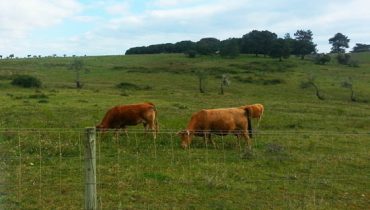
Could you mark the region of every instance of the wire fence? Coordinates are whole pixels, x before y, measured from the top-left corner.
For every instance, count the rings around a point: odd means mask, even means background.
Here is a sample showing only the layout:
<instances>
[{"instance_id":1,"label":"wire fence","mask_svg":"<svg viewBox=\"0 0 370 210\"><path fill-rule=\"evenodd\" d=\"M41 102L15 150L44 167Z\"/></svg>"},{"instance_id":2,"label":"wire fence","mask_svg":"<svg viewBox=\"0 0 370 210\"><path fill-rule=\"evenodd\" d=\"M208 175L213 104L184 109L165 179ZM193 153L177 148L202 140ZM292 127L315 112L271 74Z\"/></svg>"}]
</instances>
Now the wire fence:
<instances>
[{"instance_id":1,"label":"wire fence","mask_svg":"<svg viewBox=\"0 0 370 210\"><path fill-rule=\"evenodd\" d=\"M305 208L332 209L368 209L370 197L370 167L369 163L370 133L308 132L254 132L252 154L247 154L243 149L245 143L232 136L212 136L216 145L209 144L201 138L194 138L189 149L185 150L180 147L180 139L174 130L163 130L159 132L156 139L149 133L133 129L126 132L109 131L96 134L97 203L99 209L246 209L282 208L287 209ZM0 209L84 209L84 129L65 130L59 129L0 129Z\"/></svg>"}]
</instances>

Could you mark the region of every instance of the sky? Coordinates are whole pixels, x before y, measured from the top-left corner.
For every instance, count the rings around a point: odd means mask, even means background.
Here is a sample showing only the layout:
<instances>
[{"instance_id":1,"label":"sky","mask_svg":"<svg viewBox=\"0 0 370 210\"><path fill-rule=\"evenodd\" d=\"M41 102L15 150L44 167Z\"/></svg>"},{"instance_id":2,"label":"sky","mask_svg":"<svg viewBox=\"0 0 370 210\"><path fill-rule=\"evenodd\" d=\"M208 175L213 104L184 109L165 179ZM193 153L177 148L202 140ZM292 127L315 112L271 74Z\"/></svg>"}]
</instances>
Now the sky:
<instances>
[{"instance_id":1,"label":"sky","mask_svg":"<svg viewBox=\"0 0 370 210\"><path fill-rule=\"evenodd\" d=\"M357 43L370 44L370 0L221 0L94 0L0 0L0 55L7 56L12 53L17 57L23 57L27 55L39 55L46 56L55 54L60 55L115 55L124 54L126 50L132 47L164 43L174 43L185 40L198 41L202 38L213 37L221 40L233 37L240 37L253 30L268 30L275 33L280 37L289 32L291 36L298 30L311 30L319 52L329 52L331 47L327 40L339 32L347 36L350 40L350 49Z\"/></svg>"}]
</instances>

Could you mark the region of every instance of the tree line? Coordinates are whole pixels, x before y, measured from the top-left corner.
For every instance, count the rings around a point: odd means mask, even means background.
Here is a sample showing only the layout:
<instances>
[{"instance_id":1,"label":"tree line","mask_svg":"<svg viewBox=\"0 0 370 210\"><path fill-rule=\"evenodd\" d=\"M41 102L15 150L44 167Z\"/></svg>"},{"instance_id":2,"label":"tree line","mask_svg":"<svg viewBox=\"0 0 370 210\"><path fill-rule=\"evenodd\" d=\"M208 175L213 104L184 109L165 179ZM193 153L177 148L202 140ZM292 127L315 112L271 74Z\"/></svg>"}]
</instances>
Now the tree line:
<instances>
[{"instance_id":1,"label":"tree line","mask_svg":"<svg viewBox=\"0 0 370 210\"><path fill-rule=\"evenodd\" d=\"M203 38L196 42L188 40L174 43L156 44L147 46L135 47L128 49L125 54L127 55L134 54L147 54L170 53L184 53L191 57L195 57L197 54L202 55L206 55L219 54L224 57L237 57L240 53L247 54L251 54L275 57L281 60L287 58L291 55L295 55L304 59L306 55L312 54L317 52L316 45L313 41L313 34L311 30L297 30L292 37L288 32L284 37L278 37L276 33L271 32L267 30L254 30L238 38L230 38L225 40L221 40L211 37ZM331 53L344 53L346 48L348 48L349 38L341 33L337 33L333 37L329 39L329 43L333 45ZM370 45L362 44L357 43L352 52L361 52L370 51Z\"/></svg>"}]
</instances>

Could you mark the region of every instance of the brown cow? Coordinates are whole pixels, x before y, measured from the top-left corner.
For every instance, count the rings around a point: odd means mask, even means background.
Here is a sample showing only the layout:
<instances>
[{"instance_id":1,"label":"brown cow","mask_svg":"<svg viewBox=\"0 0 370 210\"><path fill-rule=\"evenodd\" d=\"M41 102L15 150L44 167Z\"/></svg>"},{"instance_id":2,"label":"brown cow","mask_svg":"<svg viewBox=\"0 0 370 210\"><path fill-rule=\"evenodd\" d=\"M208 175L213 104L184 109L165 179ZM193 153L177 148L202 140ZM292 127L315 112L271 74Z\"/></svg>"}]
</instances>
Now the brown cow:
<instances>
[{"instance_id":1,"label":"brown cow","mask_svg":"<svg viewBox=\"0 0 370 210\"><path fill-rule=\"evenodd\" d=\"M182 141L181 145L184 149L188 147L191 143L193 136L201 136L210 139L211 134L224 135L233 134L237 136L238 138L243 137L246 141L246 146L251 150L252 127L250 121L250 114L249 109L237 108L225 108L221 109L204 109L200 111L193 114L190 121L187 126L186 130L179 132L178 135L180 135Z\"/></svg>"},{"instance_id":2,"label":"brown cow","mask_svg":"<svg viewBox=\"0 0 370 210\"><path fill-rule=\"evenodd\" d=\"M146 132L149 128L153 133L155 139L158 128L157 118L157 114L155 106L153 103L148 102L146 103L136 104L116 106L108 110L100 124L95 127L99 130L116 129L123 128L126 132L126 126L133 125L137 125L143 123Z\"/></svg>"},{"instance_id":3,"label":"brown cow","mask_svg":"<svg viewBox=\"0 0 370 210\"><path fill-rule=\"evenodd\" d=\"M263 115L264 111L264 106L261 104L254 104L250 105L247 105L239 107L243 109L248 109L250 113L252 118L256 118L257 120L257 127L258 127Z\"/></svg>"}]
</instances>

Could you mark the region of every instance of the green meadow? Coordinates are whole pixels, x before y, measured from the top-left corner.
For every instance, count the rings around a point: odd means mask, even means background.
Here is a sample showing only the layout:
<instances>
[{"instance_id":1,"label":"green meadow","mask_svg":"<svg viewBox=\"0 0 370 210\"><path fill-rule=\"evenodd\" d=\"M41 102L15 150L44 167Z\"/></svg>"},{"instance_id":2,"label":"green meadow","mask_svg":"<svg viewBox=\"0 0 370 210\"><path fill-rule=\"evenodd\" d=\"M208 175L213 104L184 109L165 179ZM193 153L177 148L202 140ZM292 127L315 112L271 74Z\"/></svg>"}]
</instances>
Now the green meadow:
<instances>
[{"instance_id":1,"label":"green meadow","mask_svg":"<svg viewBox=\"0 0 370 210\"><path fill-rule=\"evenodd\" d=\"M75 88L76 72L67 68L74 58L0 59L0 209L82 209L84 205L84 189L83 150L84 128L97 125L108 109L116 105L137 103L149 101L157 106L160 131L156 140L144 133L142 125L127 128L129 133L106 133L97 135L97 154L98 206L103 209L370 209L370 189L370 53L361 53L351 55L359 63L359 67L351 67L338 64L334 59L326 65L316 65L308 58L304 60L293 57L281 62L275 59L251 55L242 55L234 59L225 59L218 56L200 56L192 59L180 54L80 57L86 70L80 72L82 89ZM253 124L254 133L252 157L243 153L244 142L239 142L234 136L214 137L217 147L207 144L200 138L195 138L189 150L182 150L176 132L185 128L192 113L201 109L231 107L262 102L266 110L258 128ZM42 88L22 88L11 85L11 80L17 75L30 75L42 80ZM325 100L317 99L314 87L302 88L301 82L305 82L312 77ZM224 95L220 94L221 77L226 73L231 84L224 88ZM204 75L205 94L199 92L199 71ZM350 90L342 85L346 80L352 84L356 101L351 101Z\"/></svg>"}]
</instances>

